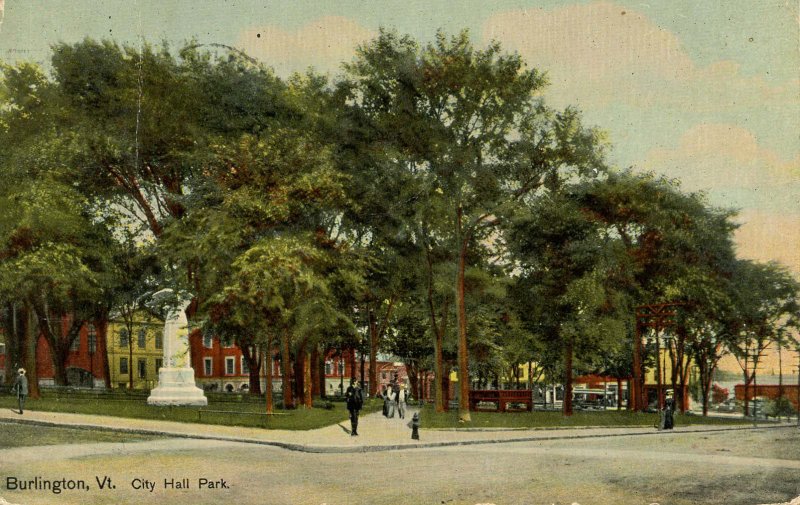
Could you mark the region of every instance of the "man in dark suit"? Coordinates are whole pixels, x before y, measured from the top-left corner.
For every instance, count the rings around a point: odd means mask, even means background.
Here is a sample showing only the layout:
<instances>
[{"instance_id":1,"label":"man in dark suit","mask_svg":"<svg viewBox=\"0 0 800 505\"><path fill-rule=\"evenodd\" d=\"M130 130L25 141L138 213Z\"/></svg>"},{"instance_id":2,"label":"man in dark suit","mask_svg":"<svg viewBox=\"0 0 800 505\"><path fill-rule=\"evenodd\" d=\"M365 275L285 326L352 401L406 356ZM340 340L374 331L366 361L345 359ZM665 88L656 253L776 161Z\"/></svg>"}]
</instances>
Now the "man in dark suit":
<instances>
[{"instance_id":1,"label":"man in dark suit","mask_svg":"<svg viewBox=\"0 0 800 505\"><path fill-rule=\"evenodd\" d=\"M358 436L357 427L358 429L358 420L359 412L363 406L363 394L360 388L357 380L354 377L351 381L350 385L347 389L345 395L348 410L350 415L351 429L351 436Z\"/></svg>"}]
</instances>

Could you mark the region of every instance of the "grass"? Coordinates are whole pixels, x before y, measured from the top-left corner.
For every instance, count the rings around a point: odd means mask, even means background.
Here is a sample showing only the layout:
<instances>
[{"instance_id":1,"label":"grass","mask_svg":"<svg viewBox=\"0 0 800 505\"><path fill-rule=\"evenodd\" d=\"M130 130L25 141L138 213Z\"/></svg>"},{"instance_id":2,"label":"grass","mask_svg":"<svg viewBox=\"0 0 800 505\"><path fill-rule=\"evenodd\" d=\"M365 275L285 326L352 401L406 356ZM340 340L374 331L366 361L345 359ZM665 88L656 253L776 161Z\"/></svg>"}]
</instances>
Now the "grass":
<instances>
[{"instance_id":1,"label":"grass","mask_svg":"<svg viewBox=\"0 0 800 505\"><path fill-rule=\"evenodd\" d=\"M266 416L264 401L252 400L245 397L211 397L207 407L163 407L146 405L146 396L131 394L111 394L97 395L65 392L51 393L45 391L40 399L26 399L26 410L39 411L61 412L183 422L290 430L310 430L342 422L348 420L348 413L343 402L333 403L333 409L322 408L283 410L277 405L275 411L277 415ZM0 396L0 408L16 408L16 398L12 396ZM364 406L363 414L380 410L382 404L374 400L366 400Z\"/></svg>"},{"instance_id":2,"label":"grass","mask_svg":"<svg viewBox=\"0 0 800 505\"><path fill-rule=\"evenodd\" d=\"M470 412L471 422L459 423L457 408L444 413L436 413L431 405L425 405L422 410L421 417L426 428L536 428L581 427L646 426L657 426L659 414L631 412L623 410L613 411L575 412L571 417L564 417L560 411L510 412L506 413L474 411ZM677 414L674 418L676 427L694 424L726 425L735 424L752 424L751 420L737 419L728 419Z\"/></svg>"},{"instance_id":3,"label":"grass","mask_svg":"<svg viewBox=\"0 0 800 505\"><path fill-rule=\"evenodd\" d=\"M161 437L114 432L96 431L55 427L46 427L26 425L11 423L0 423L0 448L5 449L9 448L51 445L108 442L136 442L154 440Z\"/></svg>"}]
</instances>

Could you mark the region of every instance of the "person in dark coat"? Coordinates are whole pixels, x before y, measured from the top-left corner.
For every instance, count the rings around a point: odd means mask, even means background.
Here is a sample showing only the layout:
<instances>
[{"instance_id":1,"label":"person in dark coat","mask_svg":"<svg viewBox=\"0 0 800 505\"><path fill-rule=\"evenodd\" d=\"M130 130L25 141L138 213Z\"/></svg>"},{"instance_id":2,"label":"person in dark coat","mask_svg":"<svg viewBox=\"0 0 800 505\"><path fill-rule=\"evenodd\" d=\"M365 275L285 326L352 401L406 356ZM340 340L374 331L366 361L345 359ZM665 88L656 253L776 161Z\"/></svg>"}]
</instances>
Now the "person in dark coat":
<instances>
[{"instance_id":1,"label":"person in dark coat","mask_svg":"<svg viewBox=\"0 0 800 505\"><path fill-rule=\"evenodd\" d=\"M18 397L19 414L23 414L25 399L28 394L28 381L25 369L20 368L12 386L12 391L16 393Z\"/></svg>"},{"instance_id":2,"label":"person in dark coat","mask_svg":"<svg viewBox=\"0 0 800 505\"><path fill-rule=\"evenodd\" d=\"M664 422L664 429L674 429L674 400L672 397L668 397L665 401Z\"/></svg>"},{"instance_id":3,"label":"person in dark coat","mask_svg":"<svg viewBox=\"0 0 800 505\"><path fill-rule=\"evenodd\" d=\"M358 420L359 412L363 405L363 394L357 380L353 378L351 381L350 385L347 389L345 395L347 407L350 415L351 429L351 436L358 436L357 427L358 429Z\"/></svg>"}]
</instances>

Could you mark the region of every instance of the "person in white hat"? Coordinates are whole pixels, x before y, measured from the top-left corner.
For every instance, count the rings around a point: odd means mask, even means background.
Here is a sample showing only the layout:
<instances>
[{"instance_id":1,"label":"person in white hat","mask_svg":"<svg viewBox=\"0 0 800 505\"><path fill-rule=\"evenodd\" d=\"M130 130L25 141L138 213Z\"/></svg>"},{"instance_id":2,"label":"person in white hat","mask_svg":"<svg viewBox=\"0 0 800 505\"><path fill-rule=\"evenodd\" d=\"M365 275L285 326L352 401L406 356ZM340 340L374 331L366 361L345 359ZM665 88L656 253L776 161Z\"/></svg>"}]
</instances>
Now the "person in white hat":
<instances>
[{"instance_id":1,"label":"person in white hat","mask_svg":"<svg viewBox=\"0 0 800 505\"><path fill-rule=\"evenodd\" d=\"M28 393L28 380L26 376L26 372L24 368L20 368L16 377L14 383L12 387L12 391L16 393L18 397L19 409L19 414L23 414L25 399Z\"/></svg>"}]
</instances>

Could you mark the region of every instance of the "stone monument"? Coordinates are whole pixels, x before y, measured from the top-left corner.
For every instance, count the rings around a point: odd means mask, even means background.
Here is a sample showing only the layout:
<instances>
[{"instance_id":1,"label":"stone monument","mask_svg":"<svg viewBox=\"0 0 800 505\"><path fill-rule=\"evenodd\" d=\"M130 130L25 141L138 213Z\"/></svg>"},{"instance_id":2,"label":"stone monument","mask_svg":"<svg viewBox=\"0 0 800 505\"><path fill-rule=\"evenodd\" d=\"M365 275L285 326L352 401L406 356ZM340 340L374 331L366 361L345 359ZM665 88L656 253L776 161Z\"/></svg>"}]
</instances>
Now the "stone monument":
<instances>
[{"instance_id":1,"label":"stone monument","mask_svg":"<svg viewBox=\"0 0 800 505\"><path fill-rule=\"evenodd\" d=\"M147 402L149 405L168 406L206 406L208 402L202 390L195 385L194 371L191 366L188 336L188 322L185 311L189 305L190 301L182 301L169 311L165 324L163 338L163 365L159 370L159 382L157 387L152 390ZM172 295L172 290L166 289L152 295L154 299Z\"/></svg>"}]
</instances>

